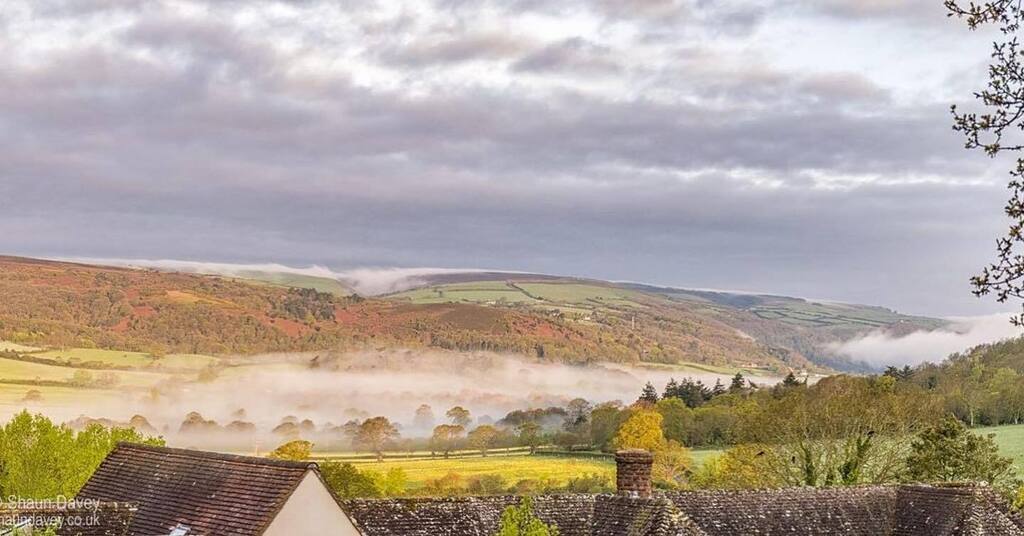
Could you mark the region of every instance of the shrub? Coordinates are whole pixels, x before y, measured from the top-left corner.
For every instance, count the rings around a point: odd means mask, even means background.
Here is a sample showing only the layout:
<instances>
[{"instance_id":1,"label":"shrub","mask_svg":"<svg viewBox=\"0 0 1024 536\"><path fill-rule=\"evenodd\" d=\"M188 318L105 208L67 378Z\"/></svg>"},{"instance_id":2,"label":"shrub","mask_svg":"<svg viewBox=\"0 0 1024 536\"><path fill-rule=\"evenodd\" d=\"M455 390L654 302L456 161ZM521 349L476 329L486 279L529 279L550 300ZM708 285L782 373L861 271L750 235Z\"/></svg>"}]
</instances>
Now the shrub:
<instances>
[{"instance_id":1,"label":"shrub","mask_svg":"<svg viewBox=\"0 0 1024 536\"><path fill-rule=\"evenodd\" d=\"M940 422L920 432L911 446L911 451L906 460L907 470L905 478L910 481L926 482L945 481L975 481L986 482L1002 489L1011 491L1017 484L1012 460L999 455L999 449L992 435L982 436L974 433L953 417L947 417Z\"/></svg>"},{"instance_id":2,"label":"shrub","mask_svg":"<svg viewBox=\"0 0 1024 536\"><path fill-rule=\"evenodd\" d=\"M454 472L449 472L444 476L439 478L426 480L424 487L424 494L430 496L454 496L463 494L467 491L464 485L462 476Z\"/></svg>"},{"instance_id":3,"label":"shrub","mask_svg":"<svg viewBox=\"0 0 1024 536\"><path fill-rule=\"evenodd\" d=\"M503 511L497 536L559 536L557 527L547 525L533 513L533 500L529 497L525 497L519 506L510 506Z\"/></svg>"},{"instance_id":4,"label":"shrub","mask_svg":"<svg viewBox=\"0 0 1024 536\"><path fill-rule=\"evenodd\" d=\"M330 462L320 463L321 474L329 488L339 497L347 499L352 498L371 498L380 497L384 495L372 476L361 472L352 463Z\"/></svg>"},{"instance_id":5,"label":"shrub","mask_svg":"<svg viewBox=\"0 0 1024 536\"><path fill-rule=\"evenodd\" d=\"M270 458L297 461L302 461L307 460L310 456L313 443L303 440L294 440L283 444L278 447L267 456Z\"/></svg>"},{"instance_id":6,"label":"shrub","mask_svg":"<svg viewBox=\"0 0 1024 536\"><path fill-rule=\"evenodd\" d=\"M499 474L484 474L470 479L467 485L467 489L471 494L480 495L496 495L508 492L508 486L504 477Z\"/></svg>"}]
</instances>

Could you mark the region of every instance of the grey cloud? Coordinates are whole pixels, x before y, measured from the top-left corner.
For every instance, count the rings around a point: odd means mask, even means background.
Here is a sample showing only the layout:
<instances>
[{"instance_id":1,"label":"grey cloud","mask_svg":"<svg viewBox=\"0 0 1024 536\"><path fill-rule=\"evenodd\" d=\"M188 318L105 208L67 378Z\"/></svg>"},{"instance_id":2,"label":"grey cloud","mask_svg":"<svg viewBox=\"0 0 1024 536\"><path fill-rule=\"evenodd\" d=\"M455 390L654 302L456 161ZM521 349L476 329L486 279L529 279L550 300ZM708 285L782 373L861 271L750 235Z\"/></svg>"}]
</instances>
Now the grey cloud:
<instances>
[{"instance_id":1,"label":"grey cloud","mask_svg":"<svg viewBox=\"0 0 1024 536\"><path fill-rule=\"evenodd\" d=\"M433 35L396 46L390 46L377 54L386 61L410 66L455 63L477 60L500 60L517 56L530 48L530 39L505 34L491 33L457 33L450 32L439 35Z\"/></svg>"},{"instance_id":2,"label":"grey cloud","mask_svg":"<svg viewBox=\"0 0 1024 536\"><path fill-rule=\"evenodd\" d=\"M920 312L984 312L967 291L966 278L988 257L992 238L1000 232L1001 187L963 180L989 176L989 162L961 152L943 102L895 103L885 87L831 64L828 72L792 73L758 62L726 63L717 51L649 49L666 67L601 65L601 61L624 61L592 41L567 41L529 57L536 44L448 27L424 29L404 18L398 36L377 35L358 58L373 65L305 62L312 51L352 36L308 34L302 25L280 27L299 45L284 48L217 13L198 19L154 7L139 10L109 41L48 50L28 62L0 56L0 251L41 255L176 258L199 260L328 264L339 269L362 265L459 266L566 273L690 286L742 288L894 305ZM431 65L439 69L475 58L498 62L516 58L533 74L502 81L427 78L406 66ZM419 38L436 39L406 58L383 58L386 45ZM398 81L367 83L367 71L399 71ZM602 82L631 88L614 96L586 88ZM529 86L525 79L561 72L556 84ZM853 177L838 187L819 184L819 175Z\"/></svg>"},{"instance_id":3,"label":"grey cloud","mask_svg":"<svg viewBox=\"0 0 1024 536\"><path fill-rule=\"evenodd\" d=\"M579 37L575 37L551 44L527 55L512 64L512 68L516 71L546 73L569 72L587 74L613 74L622 70L622 66L615 58L610 48L593 43Z\"/></svg>"},{"instance_id":4,"label":"grey cloud","mask_svg":"<svg viewBox=\"0 0 1024 536\"><path fill-rule=\"evenodd\" d=\"M800 82L801 88L811 95L816 95L823 98L854 103L861 102L866 102L878 104L886 102L890 99L890 93L862 75L851 73L826 73L813 75Z\"/></svg>"},{"instance_id":5,"label":"grey cloud","mask_svg":"<svg viewBox=\"0 0 1024 536\"><path fill-rule=\"evenodd\" d=\"M846 18L862 19L877 18L896 18L909 17L918 21L925 20L937 20L939 16L945 16L946 12L941 1L927 0L818 0L812 3L794 2L790 5L816 10L831 15Z\"/></svg>"}]
</instances>

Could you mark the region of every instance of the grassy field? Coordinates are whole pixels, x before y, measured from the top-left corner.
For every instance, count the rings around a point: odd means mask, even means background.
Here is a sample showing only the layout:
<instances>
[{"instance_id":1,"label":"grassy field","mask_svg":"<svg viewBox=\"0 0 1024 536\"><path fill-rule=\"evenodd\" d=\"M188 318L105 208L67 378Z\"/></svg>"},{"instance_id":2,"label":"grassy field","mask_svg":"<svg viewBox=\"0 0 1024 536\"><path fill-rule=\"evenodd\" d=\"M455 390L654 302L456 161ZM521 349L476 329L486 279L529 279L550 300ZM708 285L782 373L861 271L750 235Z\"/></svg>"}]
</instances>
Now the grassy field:
<instances>
[{"instance_id":1,"label":"grassy field","mask_svg":"<svg viewBox=\"0 0 1024 536\"><path fill-rule=\"evenodd\" d=\"M404 460L377 462L354 462L360 469L380 471L386 471L394 467L403 468L409 480L408 487L411 492L422 488L427 480L439 478L452 472L456 473L465 479L486 474L501 474L510 485L524 479L549 479L560 484L565 483L571 478L589 474L602 474L613 480L615 469L614 461L608 459L549 457L548 456L521 456L483 457L462 459Z\"/></svg>"},{"instance_id":2,"label":"grassy field","mask_svg":"<svg viewBox=\"0 0 1024 536\"><path fill-rule=\"evenodd\" d=\"M397 294L392 297L420 303L470 302L477 303L504 302L509 303L542 305L548 307L566 307L571 312L584 312L595 306L640 306L637 300L639 293L626 289L577 283L540 283L492 281L458 283L419 289Z\"/></svg>"},{"instance_id":3,"label":"grassy field","mask_svg":"<svg viewBox=\"0 0 1024 536\"><path fill-rule=\"evenodd\" d=\"M1018 472L1024 476L1024 425L1008 425L1004 426L981 428L976 429L975 432L981 434L993 434L996 442L999 446L1002 454L1015 460L1015 465Z\"/></svg>"},{"instance_id":4,"label":"grassy field","mask_svg":"<svg viewBox=\"0 0 1024 536\"><path fill-rule=\"evenodd\" d=\"M71 364L79 363L94 362L117 367L128 367L142 369L154 368L161 369L178 369L199 370L206 366L218 362L217 358L211 356L196 354L171 354L158 358L154 357L148 353L79 348L68 348L70 349L51 350L31 352L33 357L65 362L70 360Z\"/></svg>"},{"instance_id":5,"label":"grassy field","mask_svg":"<svg viewBox=\"0 0 1024 536\"><path fill-rule=\"evenodd\" d=\"M693 460L695 469L700 467L708 460L719 455L724 451L721 449L696 449L691 451L691 455Z\"/></svg>"},{"instance_id":6,"label":"grassy field","mask_svg":"<svg viewBox=\"0 0 1024 536\"><path fill-rule=\"evenodd\" d=\"M38 357L86 362L93 361L116 366L139 367L144 367L154 363L154 358L147 353L81 348L70 348L58 350L49 350L33 354Z\"/></svg>"},{"instance_id":7,"label":"grassy field","mask_svg":"<svg viewBox=\"0 0 1024 536\"><path fill-rule=\"evenodd\" d=\"M156 360L152 365L160 368L185 369L195 369L197 370L218 362L217 358L205 355L195 354L170 354Z\"/></svg>"},{"instance_id":8,"label":"grassy field","mask_svg":"<svg viewBox=\"0 0 1024 536\"><path fill-rule=\"evenodd\" d=\"M33 352L41 349L35 347L22 345L20 344L8 341L0 340L0 351L25 352Z\"/></svg>"},{"instance_id":9,"label":"grassy field","mask_svg":"<svg viewBox=\"0 0 1024 536\"><path fill-rule=\"evenodd\" d=\"M379 463L369 456L349 455L339 453L325 456L330 459L350 462L365 470L384 471L396 467L403 468L409 480L408 489L413 493L422 488L426 481L439 478L451 473L456 473L466 480L473 477L488 474L501 474L509 485L523 479L548 479L562 485L571 478L594 473L603 475L614 481L615 465L611 458L575 457L568 455L525 455L514 452L506 455L498 454L484 458L479 456L449 459L435 458L420 458L387 460ZM1024 425L976 429L979 434L993 434L1003 454L1014 459L1019 472L1024 474ZM722 449L699 449L691 451L695 469L700 467L708 460L723 453ZM325 455L319 455L317 459L324 459Z\"/></svg>"},{"instance_id":10,"label":"grassy field","mask_svg":"<svg viewBox=\"0 0 1024 536\"><path fill-rule=\"evenodd\" d=\"M94 402L109 402L113 403L124 399L124 392L114 389L86 389L56 386L37 386L0 383L0 414L12 414L25 409L32 411L49 408L66 408ZM26 395L30 390L39 392L42 396L42 400L26 401Z\"/></svg>"},{"instance_id":11,"label":"grassy field","mask_svg":"<svg viewBox=\"0 0 1024 536\"><path fill-rule=\"evenodd\" d=\"M238 277L249 281L280 286L300 288L311 288L321 292L331 293L340 296L348 296L354 292L337 280L332 278L290 273L249 270L238 273Z\"/></svg>"},{"instance_id":12,"label":"grassy field","mask_svg":"<svg viewBox=\"0 0 1024 536\"><path fill-rule=\"evenodd\" d=\"M62 382L70 380L77 369L69 367L55 366L3 358L0 358L0 379L5 380L32 381L57 381ZM165 378L166 375L157 373L128 371L110 371L108 372L118 377L120 386L150 386ZM94 375L108 371L89 371Z\"/></svg>"},{"instance_id":13,"label":"grassy field","mask_svg":"<svg viewBox=\"0 0 1024 536\"><path fill-rule=\"evenodd\" d=\"M638 306L638 293L625 289L593 285L566 283L521 283L517 286L530 295L546 301L567 304L597 304Z\"/></svg>"},{"instance_id":14,"label":"grassy field","mask_svg":"<svg viewBox=\"0 0 1024 536\"><path fill-rule=\"evenodd\" d=\"M426 481L439 478L454 472L465 480L487 474L500 474L510 486L523 479L548 479L557 484L564 484L571 478L592 474L598 474L608 477L614 483L615 464L611 456L606 458L581 455L577 457L570 455L546 455L540 454L532 456L516 452L505 454L498 452L484 458L477 454L470 457L445 459L425 457L430 453L423 453L424 457L408 459L387 459L383 462L376 462L371 455L331 454L318 454L314 459L351 462L363 470L384 471L397 467L403 469L409 479L408 490L414 493L423 487ZM708 459L723 452L715 449L692 450L695 467L699 467Z\"/></svg>"},{"instance_id":15,"label":"grassy field","mask_svg":"<svg viewBox=\"0 0 1024 536\"><path fill-rule=\"evenodd\" d=\"M486 281L445 285L441 287L432 287L413 290L395 295L396 298L406 299L416 303L437 303L460 302L485 303L493 302L522 303L538 303L535 299L528 296L520 290L505 282L499 281Z\"/></svg>"}]
</instances>

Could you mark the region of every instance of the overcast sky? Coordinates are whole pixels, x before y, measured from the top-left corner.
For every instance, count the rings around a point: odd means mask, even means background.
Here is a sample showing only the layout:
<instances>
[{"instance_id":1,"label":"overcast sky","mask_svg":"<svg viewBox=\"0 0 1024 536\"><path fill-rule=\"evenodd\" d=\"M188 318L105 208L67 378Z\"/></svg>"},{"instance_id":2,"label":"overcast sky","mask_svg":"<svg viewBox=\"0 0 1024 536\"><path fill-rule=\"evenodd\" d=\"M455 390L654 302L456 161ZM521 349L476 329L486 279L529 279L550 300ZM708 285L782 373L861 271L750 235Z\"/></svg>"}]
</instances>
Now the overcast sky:
<instances>
[{"instance_id":1,"label":"overcast sky","mask_svg":"<svg viewBox=\"0 0 1024 536\"><path fill-rule=\"evenodd\" d=\"M534 271L695 287L755 290L885 305L916 314L967 315L1015 309L971 297L967 279L992 258L995 240L1004 230L1005 164L966 151L950 127L949 104L966 101L983 83L991 35L973 34L945 15L941 0L558 0L310 1L7 0L0 2L0 252L25 255L319 264L341 269L368 266L472 267Z\"/></svg>"}]
</instances>

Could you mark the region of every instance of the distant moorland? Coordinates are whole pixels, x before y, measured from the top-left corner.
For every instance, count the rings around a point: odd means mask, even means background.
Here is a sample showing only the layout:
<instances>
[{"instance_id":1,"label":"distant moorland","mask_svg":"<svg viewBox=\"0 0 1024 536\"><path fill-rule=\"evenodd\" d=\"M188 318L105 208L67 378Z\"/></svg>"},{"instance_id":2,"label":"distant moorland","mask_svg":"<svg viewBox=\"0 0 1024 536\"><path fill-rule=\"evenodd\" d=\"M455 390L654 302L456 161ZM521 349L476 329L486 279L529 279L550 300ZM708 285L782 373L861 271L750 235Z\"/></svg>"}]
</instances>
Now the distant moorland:
<instances>
[{"instance_id":1,"label":"distant moorland","mask_svg":"<svg viewBox=\"0 0 1024 536\"><path fill-rule=\"evenodd\" d=\"M726 367L758 368L778 373L793 370L865 369L862 364L850 363L830 351L828 345L876 330L897 334L943 326L942 320L901 315L880 307L817 303L794 298L686 290L524 274L466 273L423 277L419 287L389 296L367 298L352 294L342 282L327 278L258 272L231 277L89 265L0 256L0 339L12 344L66 348L95 348L146 353L157 357L169 354L217 355L371 347L427 347L463 351L482 350L515 353L559 362L690 363Z\"/></svg>"}]
</instances>

